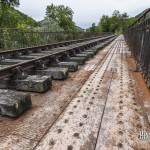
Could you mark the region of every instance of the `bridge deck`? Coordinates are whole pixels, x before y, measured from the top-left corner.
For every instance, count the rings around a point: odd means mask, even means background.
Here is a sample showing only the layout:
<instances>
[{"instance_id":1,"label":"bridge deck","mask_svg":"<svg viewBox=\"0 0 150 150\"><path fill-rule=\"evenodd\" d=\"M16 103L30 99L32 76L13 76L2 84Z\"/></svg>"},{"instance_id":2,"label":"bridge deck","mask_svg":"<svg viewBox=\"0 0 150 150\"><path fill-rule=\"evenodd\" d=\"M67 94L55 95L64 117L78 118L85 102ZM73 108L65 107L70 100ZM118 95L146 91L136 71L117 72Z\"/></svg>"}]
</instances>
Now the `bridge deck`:
<instances>
[{"instance_id":1,"label":"bridge deck","mask_svg":"<svg viewBox=\"0 0 150 150\"><path fill-rule=\"evenodd\" d=\"M71 73L68 79L64 81L54 81L53 89L44 94L36 94L32 95L33 107L17 119L4 118L0 117L0 149L9 149L18 150L30 149L47 150L51 149L58 150L94 150L131 149L149 149L150 145L150 140L143 140L139 139L140 131L145 130L150 133L148 118L148 110L150 99L149 91L143 81L142 76L138 73L134 72L131 68L135 68L133 59L130 54L123 38L119 36L117 39L104 49L97 54L94 58L90 60L75 73Z\"/></svg>"}]
</instances>

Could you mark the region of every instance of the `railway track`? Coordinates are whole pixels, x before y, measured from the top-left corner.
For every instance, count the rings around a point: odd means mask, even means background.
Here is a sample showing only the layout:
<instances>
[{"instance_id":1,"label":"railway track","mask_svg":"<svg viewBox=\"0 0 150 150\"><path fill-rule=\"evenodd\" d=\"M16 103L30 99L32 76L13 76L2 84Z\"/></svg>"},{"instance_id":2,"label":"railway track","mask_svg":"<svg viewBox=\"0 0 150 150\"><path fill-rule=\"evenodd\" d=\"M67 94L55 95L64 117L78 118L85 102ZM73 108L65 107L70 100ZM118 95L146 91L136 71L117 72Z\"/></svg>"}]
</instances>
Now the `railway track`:
<instances>
[{"instance_id":1,"label":"railway track","mask_svg":"<svg viewBox=\"0 0 150 150\"><path fill-rule=\"evenodd\" d=\"M46 61L46 59L51 59L49 58L57 57L70 52L76 53L76 52L78 53L83 50L87 48L93 47L97 45L99 43L111 38L111 37L115 37L113 36L110 36L106 37L100 37L89 39L80 40L68 42L63 42L56 44L54 44L43 46L29 48L16 50L6 51L0 53L1 61L0 65L1 65L0 73L0 77L1 79L4 77L10 76L8 69L10 70L19 66L24 68L25 67L32 64L37 61ZM4 66L8 64L11 64L11 66L6 67ZM31 55L31 57L25 57L27 55ZM22 57L24 56L24 59ZM15 61L17 59L19 60ZM16 59L14 60L12 59ZM8 60L9 59L11 60Z\"/></svg>"},{"instance_id":2,"label":"railway track","mask_svg":"<svg viewBox=\"0 0 150 150\"><path fill-rule=\"evenodd\" d=\"M85 39L73 41L63 42L56 44L47 45L43 46L29 48L10 51L5 51L0 53L0 77L1 81L0 86L1 90L0 91L1 94L0 111L1 114L13 117L19 116L24 111L31 107L32 103L31 101L30 94L17 92L12 90L15 90L31 92L38 92L42 93L47 91L51 87L52 83L52 79L57 80L67 79L69 72L73 72L78 70L78 66L84 63L88 58L92 57L96 54L98 50L109 44L116 36L110 35L103 37L96 37L89 39ZM11 90L6 90L8 89L13 89Z\"/></svg>"}]
</instances>

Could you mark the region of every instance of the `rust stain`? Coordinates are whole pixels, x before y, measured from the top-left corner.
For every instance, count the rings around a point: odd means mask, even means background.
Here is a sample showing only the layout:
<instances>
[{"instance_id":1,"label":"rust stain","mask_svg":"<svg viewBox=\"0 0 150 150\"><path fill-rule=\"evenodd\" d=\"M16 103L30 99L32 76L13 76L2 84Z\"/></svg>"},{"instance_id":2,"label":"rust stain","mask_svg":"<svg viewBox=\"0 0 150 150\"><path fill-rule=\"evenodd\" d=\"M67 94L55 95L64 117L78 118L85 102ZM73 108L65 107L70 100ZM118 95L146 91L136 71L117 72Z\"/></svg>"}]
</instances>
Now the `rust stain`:
<instances>
[{"instance_id":1,"label":"rust stain","mask_svg":"<svg viewBox=\"0 0 150 150\"><path fill-rule=\"evenodd\" d=\"M94 135L94 133L90 133L92 134L88 134L90 135L88 136L86 142L85 140L84 146L83 144L80 148L80 150L94 150L96 142L96 138L97 139Z\"/></svg>"},{"instance_id":2,"label":"rust stain","mask_svg":"<svg viewBox=\"0 0 150 150\"><path fill-rule=\"evenodd\" d=\"M129 70L130 77L131 75L135 82L134 88L135 92L135 97L136 97L135 99L138 105L139 104L142 108L142 110L144 113L146 121L148 121L150 125L150 121L148 118L147 114L149 114L150 110L150 92L146 85L146 84L143 78L141 73L139 72L132 71L135 70L136 66L135 62L133 58L134 57L130 57L132 56L128 54L127 61L130 72ZM145 105L146 102L146 107Z\"/></svg>"}]
</instances>

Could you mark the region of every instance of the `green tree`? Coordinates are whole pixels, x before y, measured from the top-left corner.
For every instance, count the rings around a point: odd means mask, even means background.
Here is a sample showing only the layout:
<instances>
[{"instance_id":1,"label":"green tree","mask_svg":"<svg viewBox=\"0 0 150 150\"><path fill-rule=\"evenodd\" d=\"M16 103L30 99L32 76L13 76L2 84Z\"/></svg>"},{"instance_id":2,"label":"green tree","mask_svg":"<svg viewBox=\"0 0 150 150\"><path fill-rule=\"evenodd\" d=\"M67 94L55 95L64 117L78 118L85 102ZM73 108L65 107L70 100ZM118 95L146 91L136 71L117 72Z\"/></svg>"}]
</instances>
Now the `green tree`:
<instances>
[{"instance_id":1,"label":"green tree","mask_svg":"<svg viewBox=\"0 0 150 150\"><path fill-rule=\"evenodd\" d=\"M11 7L16 6L20 5L19 4L19 0L0 0L0 27L5 27L6 24L8 24L8 20L11 21L8 14ZM13 22L13 19L12 20Z\"/></svg>"},{"instance_id":2,"label":"green tree","mask_svg":"<svg viewBox=\"0 0 150 150\"><path fill-rule=\"evenodd\" d=\"M72 19L73 19L73 13L74 13L72 9L66 6L62 5L60 5L56 6L52 4L48 6L47 7L46 12L46 16L49 20L53 20L57 22L60 26L61 27L66 31L71 31L75 30L75 24Z\"/></svg>"},{"instance_id":3,"label":"green tree","mask_svg":"<svg viewBox=\"0 0 150 150\"><path fill-rule=\"evenodd\" d=\"M100 20L99 24L98 25L99 30L102 32L109 32L110 25L110 21L108 16L107 15L103 15L101 19Z\"/></svg>"},{"instance_id":4,"label":"green tree","mask_svg":"<svg viewBox=\"0 0 150 150\"><path fill-rule=\"evenodd\" d=\"M96 32L97 28L95 23L92 23L92 25L88 30L87 28L87 32Z\"/></svg>"},{"instance_id":5,"label":"green tree","mask_svg":"<svg viewBox=\"0 0 150 150\"><path fill-rule=\"evenodd\" d=\"M96 24L94 23L92 23L91 31L94 32L96 32Z\"/></svg>"},{"instance_id":6,"label":"green tree","mask_svg":"<svg viewBox=\"0 0 150 150\"><path fill-rule=\"evenodd\" d=\"M113 14L111 15L118 18L122 17L121 16L121 15L119 11L118 10L114 10Z\"/></svg>"},{"instance_id":7,"label":"green tree","mask_svg":"<svg viewBox=\"0 0 150 150\"><path fill-rule=\"evenodd\" d=\"M19 4L19 0L0 0L0 4L4 6L5 5L6 5L9 6L7 5L12 6L18 6Z\"/></svg>"},{"instance_id":8,"label":"green tree","mask_svg":"<svg viewBox=\"0 0 150 150\"><path fill-rule=\"evenodd\" d=\"M106 32L108 32L119 33L119 34L123 32L127 27L133 23L135 19L134 18L130 18L127 14L128 13L124 13L122 14L117 10L115 10L112 15L113 16L108 17L110 16L103 15L99 22L98 27L99 31Z\"/></svg>"}]
</instances>

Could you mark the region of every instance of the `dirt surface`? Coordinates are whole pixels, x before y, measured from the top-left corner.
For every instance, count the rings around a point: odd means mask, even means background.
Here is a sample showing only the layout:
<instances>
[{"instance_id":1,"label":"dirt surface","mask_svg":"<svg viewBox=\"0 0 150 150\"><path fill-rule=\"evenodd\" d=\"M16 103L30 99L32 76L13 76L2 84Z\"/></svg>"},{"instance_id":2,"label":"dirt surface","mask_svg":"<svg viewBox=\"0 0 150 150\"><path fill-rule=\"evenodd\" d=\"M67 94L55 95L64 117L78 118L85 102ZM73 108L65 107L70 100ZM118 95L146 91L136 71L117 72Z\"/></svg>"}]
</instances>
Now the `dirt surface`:
<instances>
[{"instance_id":1,"label":"dirt surface","mask_svg":"<svg viewBox=\"0 0 150 150\"><path fill-rule=\"evenodd\" d=\"M130 76L134 79L135 83L135 84L134 88L135 86L136 99L139 104L140 105L141 105L144 111L146 119L146 121L148 121L150 125L150 90L148 89L143 77L141 72L135 71L136 69L136 64L133 57L131 57L131 53L129 52L127 56L127 60L129 68L129 72Z\"/></svg>"},{"instance_id":2,"label":"dirt surface","mask_svg":"<svg viewBox=\"0 0 150 150\"><path fill-rule=\"evenodd\" d=\"M94 58L90 60L75 73L71 73L66 81L55 81L51 90L44 94L32 94L33 108L20 117L16 119L5 118L1 117L0 120L0 149L21 150L27 149L46 150L116 150L120 149L127 150L150 150L150 137L143 137L142 131L148 134L150 131L148 119L149 101L150 96L142 77L139 73L133 72L134 64L133 58L131 58L128 49L122 36L120 36L106 48L99 52Z\"/></svg>"}]
</instances>

